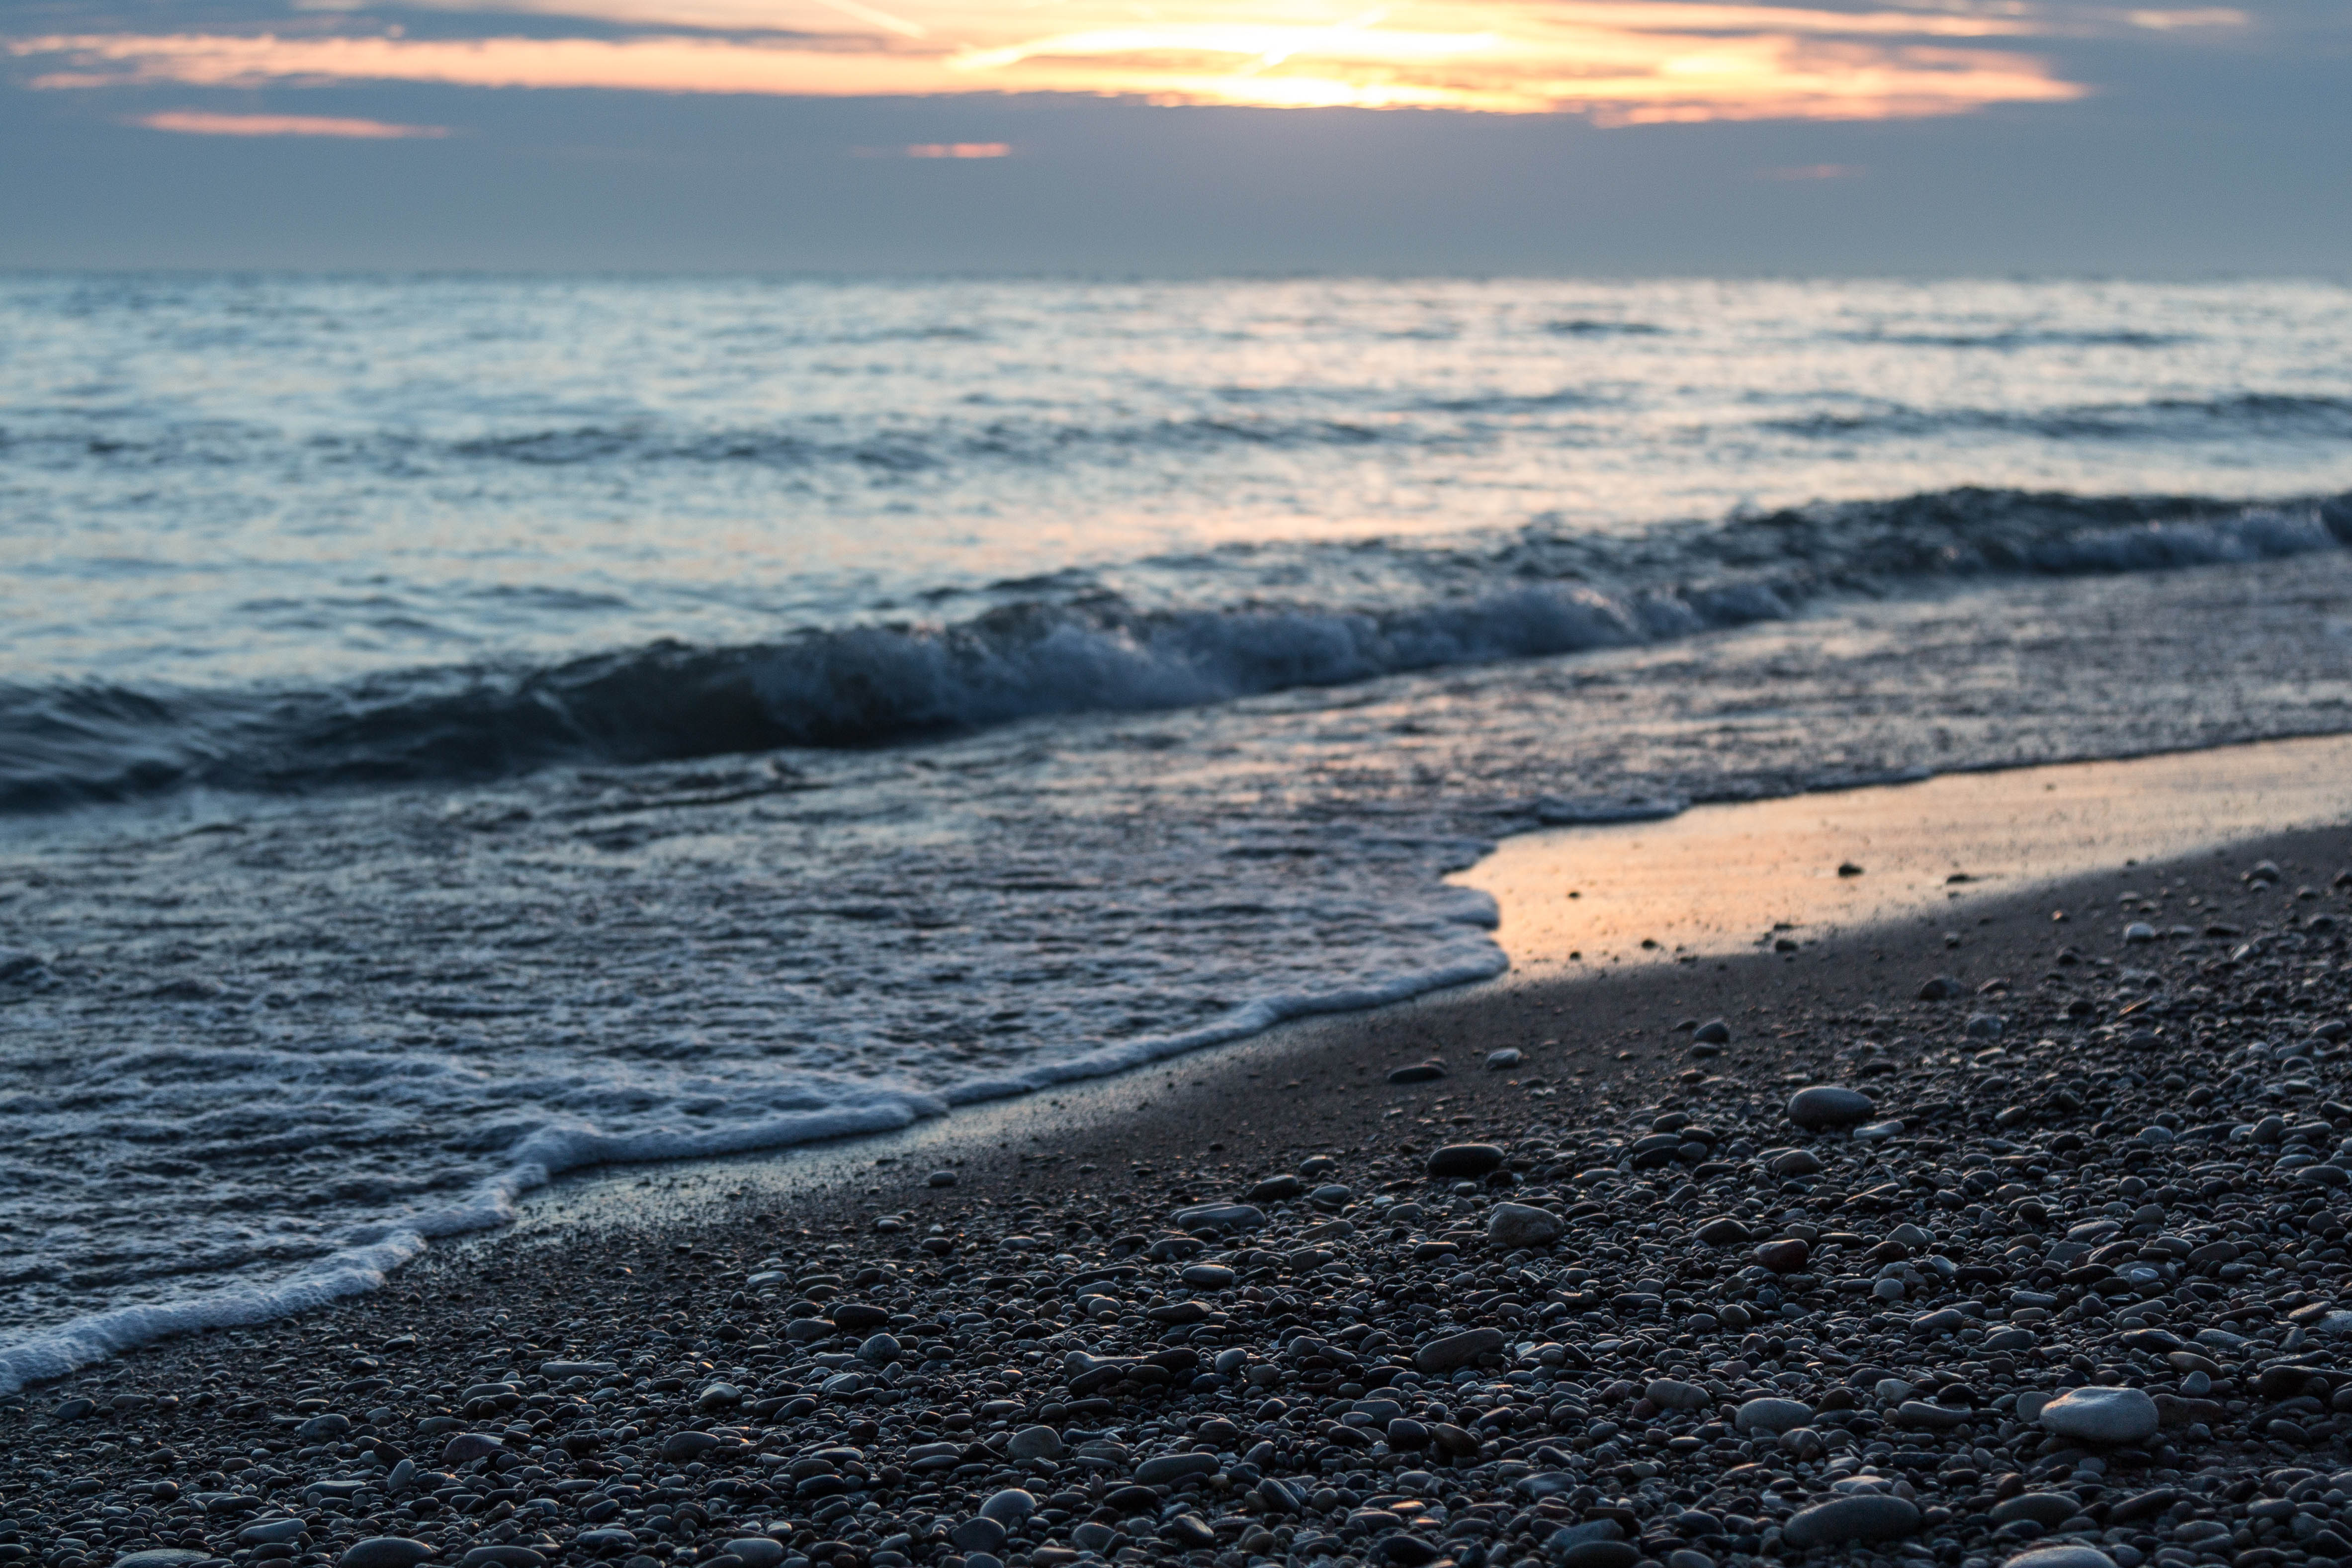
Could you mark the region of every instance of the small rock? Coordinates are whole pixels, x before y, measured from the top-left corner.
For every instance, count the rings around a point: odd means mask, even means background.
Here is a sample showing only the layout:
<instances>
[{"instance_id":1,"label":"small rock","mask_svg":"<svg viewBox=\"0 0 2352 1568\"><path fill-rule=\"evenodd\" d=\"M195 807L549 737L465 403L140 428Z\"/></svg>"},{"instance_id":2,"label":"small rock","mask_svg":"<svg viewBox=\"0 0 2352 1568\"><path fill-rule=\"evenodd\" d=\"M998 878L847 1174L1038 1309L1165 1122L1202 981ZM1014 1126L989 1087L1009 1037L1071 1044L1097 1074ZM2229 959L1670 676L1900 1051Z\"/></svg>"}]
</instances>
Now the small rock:
<instances>
[{"instance_id":1,"label":"small rock","mask_svg":"<svg viewBox=\"0 0 2352 1568\"><path fill-rule=\"evenodd\" d=\"M1864 874L1864 868L1852 861L1844 861L1838 866L1836 874L1842 878L1855 878Z\"/></svg>"},{"instance_id":2,"label":"small rock","mask_svg":"<svg viewBox=\"0 0 2352 1568\"><path fill-rule=\"evenodd\" d=\"M2000 1037L2005 1027L2005 1019L2000 1016L1989 1013L1980 1013L1969 1016L1964 1026L1964 1034L1970 1038L1992 1039Z\"/></svg>"},{"instance_id":3,"label":"small rock","mask_svg":"<svg viewBox=\"0 0 2352 1568\"><path fill-rule=\"evenodd\" d=\"M1937 1001L1949 999L1963 994L1966 989L1960 981L1951 976L1938 975L1929 979L1919 987L1916 996L1922 1001Z\"/></svg>"},{"instance_id":4,"label":"small rock","mask_svg":"<svg viewBox=\"0 0 2352 1568\"><path fill-rule=\"evenodd\" d=\"M663 1441L659 1448L660 1458L673 1463L684 1463L696 1459L719 1445L719 1438L712 1434L699 1431L687 1431L673 1434Z\"/></svg>"},{"instance_id":5,"label":"small rock","mask_svg":"<svg viewBox=\"0 0 2352 1568\"><path fill-rule=\"evenodd\" d=\"M111 1568L182 1568L185 1565L208 1561L213 1554L205 1552L170 1548L157 1548L131 1552L115 1558Z\"/></svg>"},{"instance_id":6,"label":"small rock","mask_svg":"<svg viewBox=\"0 0 2352 1568\"><path fill-rule=\"evenodd\" d=\"M1170 1484L1190 1476L1213 1474L1220 1467L1214 1455L1193 1453L1159 1456L1142 1462L1135 1470L1135 1480L1139 1485L1149 1486Z\"/></svg>"},{"instance_id":7,"label":"small rock","mask_svg":"<svg viewBox=\"0 0 2352 1568\"><path fill-rule=\"evenodd\" d=\"M307 1521L299 1518L287 1518L260 1521L241 1529L236 1537L237 1543L242 1546L282 1543L293 1541L307 1531Z\"/></svg>"},{"instance_id":8,"label":"small rock","mask_svg":"<svg viewBox=\"0 0 2352 1568\"><path fill-rule=\"evenodd\" d=\"M1761 1432L1778 1435L1809 1424L1816 1414L1811 1405L1799 1401L1779 1397L1764 1396L1749 1399L1738 1406L1735 1416L1736 1429L1744 1432Z\"/></svg>"},{"instance_id":9,"label":"small rock","mask_svg":"<svg viewBox=\"0 0 2352 1568\"><path fill-rule=\"evenodd\" d=\"M2139 1443L2158 1432L2160 1418L2153 1399L2137 1388L2086 1386L2068 1391L2042 1405L2038 1424L2055 1434L2083 1441L2108 1444Z\"/></svg>"},{"instance_id":10,"label":"small rock","mask_svg":"<svg viewBox=\"0 0 2352 1568\"><path fill-rule=\"evenodd\" d=\"M1517 1204L1497 1204L1489 1210L1486 1229L1490 1243L1506 1250L1550 1246L1563 1233L1560 1220L1546 1209Z\"/></svg>"},{"instance_id":11,"label":"small rock","mask_svg":"<svg viewBox=\"0 0 2352 1568\"><path fill-rule=\"evenodd\" d=\"M785 1549L782 1543L766 1535L734 1538L725 1542L723 1551L739 1558L747 1568L779 1568L785 1556Z\"/></svg>"},{"instance_id":12,"label":"small rock","mask_svg":"<svg viewBox=\"0 0 2352 1568\"><path fill-rule=\"evenodd\" d=\"M1001 1490L989 1497L979 1509L979 1517L995 1521L1010 1530L1027 1519L1035 1512L1038 1505L1035 1496L1023 1489L1013 1488Z\"/></svg>"},{"instance_id":13,"label":"small rock","mask_svg":"<svg viewBox=\"0 0 2352 1568\"><path fill-rule=\"evenodd\" d=\"M1305 1184L1297 1175L1283 1173L1259 1181L1251 1187L1245 1195L1251 1203L1277 1202L1303 1197L1307 1190Z\"/></svg>"},{"instance_id":14,"label":"small rock","mask_svg":"<svg viewBox=\"0 0 2352 1568\"><path fill-rule=\"evenodd\" d=\"M380 1536L362 1540L344 1551L339 1561L340 1568L413 1568L436 1555L437 1548L417 1540L401 1537Z\"/></svg>"},{"instance_id":15,"label":"small rock","mask_svg":"<svg viewBox=\"0 0 2352 1568\"><path fill-rule=\"evenodd\" d=\"M1717 1018L1703 1023L1695 1030L1692 1037L1694 1043L1720 1045L1729 1043L1731 1037L1730 1027L1725 1019Z\"/></svg>"},{"instance_id":16,"label":"small rock","mask_svg":"<svg viewBox=\"0 0 2352 1568\"><path fill-rule=\"evenodd\" d=\"M2008 1558L2002 1568L2116 1568L2115 1559L2095 1547L2080 1543L2063 1543L2032 1549Z\"/></svg>"},{"instance_id":17,"label":"small rock","mask_svg":"<svg viewBox=\"0 0 2352 1568\"><path fill-rule=\"evenodd\" d=\"M1443 1146L1432 1152L1426 1163L1426 1174L1438 1179L1482 1177L1502 1167L1506 1158L1503 1151L1495 1145L1470 1143Z\"/></svg>"},{"instance_id":18,"label":"small rock","mask_svg":"<svg viewBox=\"0 0 2352 1568\"><path fill-rule=\"evenodd\" d=\"M1854 1542L1875 1542L1896 1539L1916 1531L1920 1517L1916 1505L1896 1496L1857 1492L1803 1509L1790 1518L1782 1531L1788 1543L1801 1548L1840 1545Z\"/></svg>"},{"instance_id":19,"label":"small rock","mask_svg":"<svg viewBox=\"0 0 2352 1568\"><path fill-rule=\"evenodd\" d=\"M1788 1119L1802 1129L1818 1131L1850 1127L1869 1121L1876 1110L1869 1096L1843 1086L1817 1085L1800 1089L1787 1103Z\"/></svg>"},{"instance_id":20,"label":"small rock","mask_svg":"<svg viewBox=\"0 0 2352 1568\"><path fill-rule=\"evenodd\" d=\"M1012 1458L1024 1462L1037 1459L1058 1460L1067 1452L1063 1439L1051 1426L1032 1426L1014 1432L1008 1444L1007 1452Z\"/></svg>"},{"instance_id":21,"label":"small rock","mask_svg":"<svg viewBox=\"0 0 2352 1568\"><path fill-rule=\"evenodd\" d=\"M1490 1328L1474 1328L1438 1339L1420 1347L1413 1354L1414 1368L1423 1373L1449 1373L1471 1363L1482 1356L1500 1351L1506 1342L1505 1337L1499 1331Z\"/></svg>"},{"instance_id":22,"label":"small rock","mask_svg":"<svg viewBox=\"0 0 2352 1568\"><path fill-rule=\"evenodd\" d=\"M1801 1238L1790 1237L1766 1242L1756 1248L1754 1255L1760 1265L1775 1273L1785 1274L1802 1269L1811 1256L1810 1245Z\"/></svg>"},{"instance_id":23,"label":"small rock","mask_svg":"<svg viewBox=\"0 0 2352 1568\"><path fill-rule=\"evenodd\" d=\"M2142 944L2155 942L2158 934L2155 927L2146 922L2136 921L2126 926L2123 933L2123 941L2128 944Z\"/></svg>"},{"instance_id":24,"label":"small rock","mask_svg":"<svg viewBox=\"0 0 2352 1568\"><path fill-rule=\"evenodd\" d=\"M950 1531L950 1538L954 1546L967 1553L986 1552L992 1554L1002 1550L1008 1537L1006 1527L998 1521L982 1515L961 1521Z\"/></svg>"},{"instance_id":25,"label":"small rock","mask_svg":"<svg viewBox=\"0 0 2352 1568\"><path fill-rule=\"evenodd\" d=\"M1649 1381L1644 1389L1644 1396L1654 1405L1663 1409L1690 1411L1704 1408L1711 1402L1707 1391L1695 1384L1676 1379L1659 1378Z\"/></svg>"},{"instance_id":26,"label":"small rock","mask_svg":"<svg viewBox=\"0 0 2352 1568\"><path fill-rule=\"evenodd\" d=\"M1753 1240L1753 1234L1745 1224L1732 1216L1723 1215L1704 1220L1693 1232L1696 1240L1709 1247L1728 1247L1744 1245Z\"/></svg>"},{"instance_id":27,"label":"small rock","mask_svg":"<svg viewBox=\"0 0 2352 1568\"><path fill-rule=\"evenodd\" d=\"M1396 1068L1387 1074L1387 1079L1391 1084L1406 1085L1437 1080L1449 1076L1446 1068L1440 1063L1430 1061Z\"/></svg>"},{"instance_id":28,"label":"small rock","mask_svg":"<svg viewBox=\"0 0 2352 1568\"><path fill-rule=\"evenodd\" d=\"M944 1188L955 1186L958 1181L957 1173L950 1169L940 1169L930 1172L927 1178L927 1185L933 1188Z\"/></svg>"},{"instance_id":29,"label":"small rock","mask_svg":"<svg viewBox=\"0 0 2352 1568\"><path fill-rule=\"evenodd\" d=\"M1524 1054L1517 1047L1507 1047L1490 1052L1485 1059L1485 1066L1489 1071L1504 1070L1519 1066L1525 1059Z\"/></svg>"},{"instance_id":30,"label":"small rock","mask_svg":"<svg viewBox=\"0 0 2352 1568\"><path fill-rule=\"evenodd\" d=\"M500 1437L488 1434L471 1432L462 1432L452 1436L444 1446L441 1454L441 1462L446 1466L457 1466L502 1451L505 1445Z\"/></svg>"}]
</instances>

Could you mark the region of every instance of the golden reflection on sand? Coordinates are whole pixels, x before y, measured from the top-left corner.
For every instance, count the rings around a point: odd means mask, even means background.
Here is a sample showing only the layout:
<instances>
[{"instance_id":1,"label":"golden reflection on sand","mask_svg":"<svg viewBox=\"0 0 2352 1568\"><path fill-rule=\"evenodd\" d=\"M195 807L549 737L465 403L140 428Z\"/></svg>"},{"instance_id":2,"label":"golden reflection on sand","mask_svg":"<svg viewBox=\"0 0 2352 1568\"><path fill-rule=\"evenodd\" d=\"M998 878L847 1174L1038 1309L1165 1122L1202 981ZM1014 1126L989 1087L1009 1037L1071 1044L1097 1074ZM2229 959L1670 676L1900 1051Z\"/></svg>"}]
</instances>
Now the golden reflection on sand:
<instances>
[{"instance_id":1,"label":"golden reflection on sand","mask_svg":"<svg viewBox=\"0 0 2352 1568\"><path fill-rule=\"evenodd\" d=\"M1925 782L1694 809L1669 820L1552 829L1507 839L1479 865L1448 880L1490 892L1502 909L1498 935L1518 979L1545 979L1601 964L1681 961L1795 941L1801 945L1841 930L1899 920L1938 921L1965 942L1977 895L2008 893L2094 870L2176 858L2265 833L2342 824L2352 839L2352 735L2289 741L2137 759L1937 777ZM2069 910L2052 944L2077 940L2111 954L2129 921L2202 926L2227 914L2166 905L2154 916L2110 901L2104 907ZM2153 877L2117 876L2116 889L2156 895Z\"/></svg>"}]
</instances>

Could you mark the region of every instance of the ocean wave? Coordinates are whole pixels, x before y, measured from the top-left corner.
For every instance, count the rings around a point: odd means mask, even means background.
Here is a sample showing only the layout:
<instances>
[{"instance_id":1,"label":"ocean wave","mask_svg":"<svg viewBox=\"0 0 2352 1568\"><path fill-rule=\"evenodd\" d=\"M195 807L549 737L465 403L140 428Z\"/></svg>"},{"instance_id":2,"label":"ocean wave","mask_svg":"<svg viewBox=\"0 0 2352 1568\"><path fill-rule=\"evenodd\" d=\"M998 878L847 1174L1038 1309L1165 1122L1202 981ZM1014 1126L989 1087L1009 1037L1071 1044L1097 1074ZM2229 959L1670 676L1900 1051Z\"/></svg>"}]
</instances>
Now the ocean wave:
<instances>
[{"instance_id":1,"label":"ocean wave","mask_svg":"<svg viewBox=\"0 0 2352 1568\"><path fill-rule=\"evenodd\" d=\"M1849 414L1821 413L1762 422L1764 428L1796 436L1826 438L1937 436L1977 432L2057 440L2129 441L2138 440L2296 439L2352 437L2352 398L2278 394L2246 394L2210 399L2162 398L2136 404L2088 405L2033 411L1975 408L1920 409L1894 405Z\"/></svg>"},{"instance_id":2,"label":"ocean wave","mask_svg":"<svg viewBox=\"0 0 2352 1568\"><path fill-rule=\"evenodd\" d=\"M2196 341L2190 334L2128 330L2087 330L2015 328L1984 332L1853 332L1842 334L1843 341L1860 344L2007 351L2035 348L2105 347L2156 349Z\"/></svg>"},{"instance_id":3,"label":"ocean wave","mask_svg":"<svg viewBox=\"0 0 2352 1568\"><path fill-rule=\"evenodd\" d=\"M719 649L657 643L544 667L438 668L375 676L334 688L193 691L93 683L0 686L0 811L25 812L135 797L188 785L275 793L434 781L480 781L560 763L635 763L783 749L866 746L1047 715L1166 710L1436 668L1656 642L1795 615L1820 595L1991 575L2111 574L2264 560L2352 545L2352 498L2297 506L2227 507L2190 499L2069 496L1966 489L1877 502L1790 509L1628 541L1536 527L1479 553L1384 543L1399 575L1428 584L1423 602L1381 608L1251 601L1207 608L1143 609L1111 593L1018 600L953 625L867 625L810 631L771 643Z\"/></svg>"}]
</instances>

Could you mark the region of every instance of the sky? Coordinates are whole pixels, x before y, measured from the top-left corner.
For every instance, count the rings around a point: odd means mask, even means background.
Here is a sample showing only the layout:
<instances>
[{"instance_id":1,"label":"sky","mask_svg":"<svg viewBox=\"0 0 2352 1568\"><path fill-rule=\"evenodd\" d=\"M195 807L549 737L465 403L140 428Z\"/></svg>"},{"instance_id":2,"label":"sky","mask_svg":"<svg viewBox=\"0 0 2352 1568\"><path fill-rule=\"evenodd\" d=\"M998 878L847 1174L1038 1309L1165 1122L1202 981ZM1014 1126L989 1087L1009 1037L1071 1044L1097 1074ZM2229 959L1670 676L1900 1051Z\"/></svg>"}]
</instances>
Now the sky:
<instances>
[{"instance_id":1,"label":"sky","mask_svg":"<svg viewBox=\"0 0 2352 1568\"><path fill-rule=\"evenodd\" d=\"M0 267L1089 274L2264 275L2352 277L2352 5L2335 0L2090 4L2087 0L12 0L0 9Z\"/></svg>"}]
</instances>

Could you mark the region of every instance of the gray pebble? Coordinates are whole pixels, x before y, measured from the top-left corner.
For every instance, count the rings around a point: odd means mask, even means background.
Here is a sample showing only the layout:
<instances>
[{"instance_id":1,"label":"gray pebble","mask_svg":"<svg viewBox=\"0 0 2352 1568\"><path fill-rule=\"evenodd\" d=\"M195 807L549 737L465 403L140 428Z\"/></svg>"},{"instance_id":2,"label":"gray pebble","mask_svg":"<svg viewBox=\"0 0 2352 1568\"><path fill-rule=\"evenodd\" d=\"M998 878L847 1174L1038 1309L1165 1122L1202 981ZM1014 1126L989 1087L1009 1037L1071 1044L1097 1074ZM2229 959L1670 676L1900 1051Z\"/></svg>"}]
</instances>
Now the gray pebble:
<instances>
[{"instance_id":1,"label":"gray pebble","mask_svg":"<svg viewBox=\"0 0 2352 1568\"><path fill-rule=\"evenodd\" d=\"M1825 1131L1854 1126L1870 1120L1875 1112L1875 1103L1867 1096L1856 1090L1840 1086L1817 1085L1799 1089L1788 1101L1787 1115L1793 1123L1808 1131Z\"/></svg>"},{"instance_id":2,"label":"gray pebble","mask_svg":"<svg viewBox=\"0 0 2352 1568\"><path fill-rule=\"evenodd\" d=\"M1782 1531L1786 1542L1801 1548L1839 1545L1855 1542L1874 1542L1896 1539L1916 1531L1921 1514L1916 1505L1899 1497L1860 1492L1813 1505L1793 1514Z\"/></svg>"},{"instance_id":3,"label":"gray pebble","mask_svg":"<svg viewBox=\"0 0 2352 1568\"><path fill-rule=\"evenodd\" d=\"M362 1540L344 1551L339 1560L340 1568L413 1568L436 1555L438 1549L420 1541L404 1537L379 1536Z\"/></svg>"},{"instance_id":4,"label":"gray pebble","mask_svg":"<svg viewBox=\"0 0 2352 1568\"><path fill-rule=\"evenodd\" d=\"M1560 1220L1546 1209L1506 1202L1493 1206L1488 1212L1486 1232L1490 1243L1506 1250L1548 1247L1559 1238L1563 1229Z\"/></svg>"},{"instance_id":5,"label":"gray pebble","mask_svg":"<svg viewBox=\"0 0 2352 1568\"><path fill-rule=\"evenodd\" d=\"M1810 1405L1799 1401L1777 1397L1765 1396L1750 1399L1738 1405L1735 1418L1736 1429L1744 1432L1760 1432L1777 1435L1808 1424L1813 1419L1815 1412Z\"/></svg>"},{"instance_id":6,"label":"gray pebble","mask_svg":"<svg viewBox=\"0 0 2352 1568\"><path fill-rule=\"evenodd\" d=\"M2074 1389L2048 1402L2040 1409L2039 1425L2063 1436L2105 1444L2135 1444L2153 1436L2160 1426L2159 1415L2153 1400L2139 1389L2090 1386Z\"/></svg>"}]
</instances>

